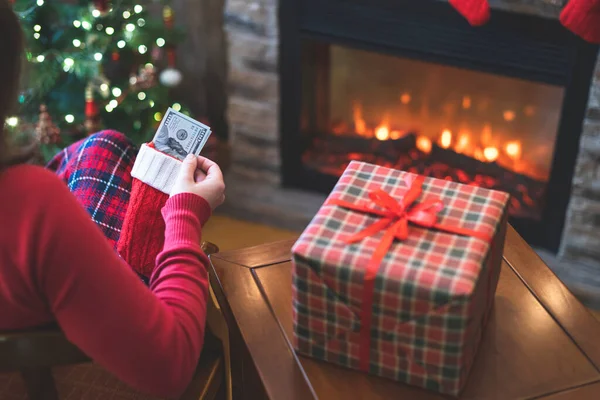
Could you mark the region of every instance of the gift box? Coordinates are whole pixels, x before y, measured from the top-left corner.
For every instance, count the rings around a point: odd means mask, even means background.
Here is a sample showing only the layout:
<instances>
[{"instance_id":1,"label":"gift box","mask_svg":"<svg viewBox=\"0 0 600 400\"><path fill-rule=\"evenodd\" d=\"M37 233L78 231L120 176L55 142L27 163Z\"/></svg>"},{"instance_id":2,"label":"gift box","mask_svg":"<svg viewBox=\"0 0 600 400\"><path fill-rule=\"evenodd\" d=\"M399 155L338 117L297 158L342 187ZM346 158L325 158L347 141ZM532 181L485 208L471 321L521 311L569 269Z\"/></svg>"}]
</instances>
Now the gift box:
<instances>
[{"instance_id":1,"label":"gift box","mask_svg":"<svg viewBox=\"0 0 600 400\"><path fill-rule=\"evenodd\" d=\"M458 395L465 383L491 310L501 267L509 194L417 175L360 162L351 162L331 194L293 247L293 298L294 346L300 354L447 394Z\"/></svg>"}]
</instances>

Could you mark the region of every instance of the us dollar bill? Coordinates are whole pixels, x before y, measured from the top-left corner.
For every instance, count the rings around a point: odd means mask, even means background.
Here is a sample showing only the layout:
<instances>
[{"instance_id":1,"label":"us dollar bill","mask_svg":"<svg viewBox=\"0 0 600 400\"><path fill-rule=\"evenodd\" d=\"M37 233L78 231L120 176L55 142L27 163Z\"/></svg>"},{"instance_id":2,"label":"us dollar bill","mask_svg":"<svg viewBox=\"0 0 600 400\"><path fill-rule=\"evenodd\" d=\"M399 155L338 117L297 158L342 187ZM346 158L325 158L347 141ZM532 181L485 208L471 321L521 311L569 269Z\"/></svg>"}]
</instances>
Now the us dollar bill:
<instances>
[{"instance_id":1,"label":"us dollar bill","mask_svg":"<svg viewBox=\"0 0 600 400\"><path fill-rule=\"evenodd\" d=\"M171 108L169 108L165 114L153 139L153 142L157 150L182 160L190 153L199 155L202 149L206 143L211 133L210 127L183 114Z\"/></svg>"}]
</instances>

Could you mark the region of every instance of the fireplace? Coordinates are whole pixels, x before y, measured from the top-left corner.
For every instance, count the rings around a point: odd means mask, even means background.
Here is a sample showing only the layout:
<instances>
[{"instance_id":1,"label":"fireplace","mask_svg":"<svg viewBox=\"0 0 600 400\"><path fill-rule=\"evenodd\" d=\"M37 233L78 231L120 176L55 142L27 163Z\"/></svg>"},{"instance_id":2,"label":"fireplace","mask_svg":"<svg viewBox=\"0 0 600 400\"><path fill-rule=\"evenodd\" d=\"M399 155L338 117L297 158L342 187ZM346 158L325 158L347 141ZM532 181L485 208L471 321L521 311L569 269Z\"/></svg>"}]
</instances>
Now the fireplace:
<instances>
[{"instance_id":1,"label":"fireplace","mask_svg":"<svg viewBox=\"0 0 600 400\"><path fill-rule=\"evenodd\" d=\"M511 222L530 244L558 251L571 190L571 185L591 80L598 48L575 38L554 19L496 11L490 23L480 28L471 28L446 2L422 2L390 0L290 0L280 4L281 52L280 56L281 98L280 102L282 181L284 187L328 193L350 160L359 160L444 179L505 191L513 194L510 208Z\"/></svg>"}]
</instances>

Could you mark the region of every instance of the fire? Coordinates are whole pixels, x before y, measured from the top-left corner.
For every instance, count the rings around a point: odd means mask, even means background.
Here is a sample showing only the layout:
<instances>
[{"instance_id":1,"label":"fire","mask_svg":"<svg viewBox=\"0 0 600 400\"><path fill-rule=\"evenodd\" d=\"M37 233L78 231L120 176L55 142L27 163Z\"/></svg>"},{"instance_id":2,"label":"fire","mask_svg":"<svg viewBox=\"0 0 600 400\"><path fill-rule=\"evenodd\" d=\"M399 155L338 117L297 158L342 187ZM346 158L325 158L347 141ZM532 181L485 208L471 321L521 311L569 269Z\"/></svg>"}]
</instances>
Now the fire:
<instances>
[{"instance_id":1,"label":"fire","mask_svg":"<svg viewBox=\"0 0 600 400\"><path fill-rule=\"evenodd\" d=\"M499 156L499 152L497 148L495 147L486 147L483 151L484 156L487 161L491 162L495 161L498 157Z\"/></svg>"},{"instance_id":2,"label":"fire","mask_svg":"<svg viewBox=\"0 0 600 400\"><path fill-rule=\"evenodd\" d=\"M416 141L416 147L420 150L425 153L430 153L432 148L432 144L431 140L427 137L423 136L419 136Z\"/></svg>"},{"instance_id":3,"label":"fire","mask_svg":"<svg viewBox=\"0 0 600 400\"><path fill-rule=\"evenodd\" d=\"M455 147L455 151L459 153L461 153L467 150L470 141L468 133L461 133L459 137L458 141Z\"/></svg>"},{"instance_id":4,"label":"fire","mask_svg":"<svg viewBox=\"0 0 600 400\"><path fill-rule=\"evenodd\" d=\"M474 128L461 121L456 134L447 126L439 134L429 131L421 132L408 129L399 129L391 121L402 120L401 115L394 115L393 119L387 114L382 117L378 125L369 125L364 117L362 105L358 100L352 104L353 128L349 123L341 122L336 125L332 124L331 131L337 135L344 135L354 130L354 133L368 139L372 138L381 141L398 140L404 137L409 133L417 133L416 142L416 147L421 153L430 154L434 146L467 156L482 162L495 162L505 168L529 175L538 173L530 168L530 164L522 160L523 147L521 141L507 138L503 138L503 132L494 132L490 123L484 124L477 133ZM506 109L500 112L505 121L512 121L517 118L517 114L528 116L534 112L533 107L528 106L526 111ZM480 102L474 103L470 97L465 95L457 106L466 109L476 108L481 106ZM400 93L399 100L402 104L409 104L412 100L410 92ZM407 122L408 127L412 122Z\"/></svg>"},{"instance_id":5,"label":"fire","mask_svg":"<svg viewBox=\"0 0 600 400\"><path fill-rule=\"evenodd\" d=\"M450 130L447 129L442 132L439 141L440 146L446 149L450 147L452 140L452 134Z\"/></svg>"},{"instance_id":6,"label":"fire","mask_svg":"<svg viewBox=\"0 0 600 400\"><path fill-rule=\"evenodd\" d=\"M362 106L358 103L355 102L353 106L353 117L355 128L356 133L362 135L366 134L366 130L367 126L365 121L362 116Z\"/></svg>"},{"instance_id":7,"label":"fire","mask_svg":"<svg viewBox=\"0 0 600 400\"><path fill-rule=\"evenodd\" d=\"M381 125L376 128L375 135L376 138L381 141L388 140L390 136L389 128L385 125Z\"/></svg>"},{"instance_id":8,"label":"fire","mask_svg":"<svg viewBox=\"0 0 600 400\"><path fill-rule=\"evenodd\" d=\"M521 145L519 141L514 141L506 143L505 147L505 151L508 156L514 160L518 160L520 158L521 154Z\"/></svg>"}]
</instances>

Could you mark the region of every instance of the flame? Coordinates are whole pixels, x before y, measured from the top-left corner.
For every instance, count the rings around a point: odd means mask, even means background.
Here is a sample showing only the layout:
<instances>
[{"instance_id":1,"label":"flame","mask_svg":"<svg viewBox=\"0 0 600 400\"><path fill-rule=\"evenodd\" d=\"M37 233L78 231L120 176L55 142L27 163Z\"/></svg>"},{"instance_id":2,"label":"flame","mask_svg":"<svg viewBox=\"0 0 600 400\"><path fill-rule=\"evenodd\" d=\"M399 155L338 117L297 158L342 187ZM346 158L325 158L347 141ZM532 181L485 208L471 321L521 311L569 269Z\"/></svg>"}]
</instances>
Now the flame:
<instances>
[{"instance_id":1,"label":"flame","mask_svg":"<svg viewBox=\"0 0 600 400\"><path fill-rule=\"evenodd\" d=\"M518 160L520 158L521 154L521 145L520 141L512 141L505 144L505 151L508 156L512 159L514 160Z\"/></svg>"},{"instance_id":2,"label":"flame","mask_svg":"<svg viewBox=\"0 0 600 400\"><path fill-rule=\"evenodd\" d=\"M484 155L486 161L492 162L496 160L499 156L499 152L497 148L495 147L486 147L483 151L483 157Z\"/></svg>"},{"instance_id":3,"label":"flame","mask_svg":"<svg viewBox=\"0 0 600 400\"><path fill-rule=\"evenodd\" d=\"M425 153L430 153L432 148L432 144L431 140L427 137L423 136L419 136L416 141L416 147L420 150Z\"/></svg>"},{"instance_id":4,"label":"flame","mask_svg":"<svg viewBox=\"0 0 600 400\"><path fill-rule=\"evenodd\" d=\"M441 134L439 142L440 146L446 149L450 147L452 140L452 134L450 130L446 129Z\"/></svg>"},{"instance_id":5,"label":"flame","mask_svg":"<svg viewBox=\"0 0 600 400\"><path fill-rule=\"evenodd\" d=\"M454 133L449 127L443 129L437 137L431 132L417 130L416 147L422 153L430 154L435 143L441 148L471 157L482 162L497 162L500 166L529 175L539 173L531 163L526 160L522 159L524 149L521 141L503 137L502 128L494 132L490 123L486 123L479 132L474 132L473 127L468 125L468 122L462 121L456 128L458 133ZM352 105L353 126L349 123L340 121L331 124L331 133L338 135L346 135L354 130L354 133L364 138L375 139L380 141L397 140L403 137L409 132L416 132L412 130L399 129L390 122L389 115L384 115L379 124L369 126L364 118L362 104L356 100ZM534 114L536 111L533 106L528 105L522 109L499 111L505 121L511 121L517 118L517 114L526 116ZM453 107L467 109L481 106L480 101L475 102L471 97L465 95ZM400 102L407 104L412 102L411 93L405 92L400 94ZM423 119L423 114L418 116Z\"/></svg>"},{"instance_id":6,"label":"flame","mask_svg":"<svg viewBox=\"0 0 600 400\"><path fill-rule=\"evenodd\" d=\"M353 117L356 134L357 133L360 135L364 135L366 132L366 123L362 116L362 107L360 103L356 102L353 105Z\"/></svg>"},{"instance_id":7,"label":"flame","mask_svg":"<svg viewBox=\"0 0 600 400\"><path fill-rule=\"evenodd\" d=\"M387 125L382 124L376 128L375 135L375 136L378 140L383 141L388 140L390 136L389 127L388 129Z\"/></svg>"},{"instance_id":8,"label":"flame","mask_svg":"<svg viewBox=\"0 0 600 400\"><path fill-rule=\"evenodd\" d=\"M468 148L470 140L469 134L467 133L461 133L458 140L454 150L459 153L465 152Z\"/></svg>"}]
</instances>

